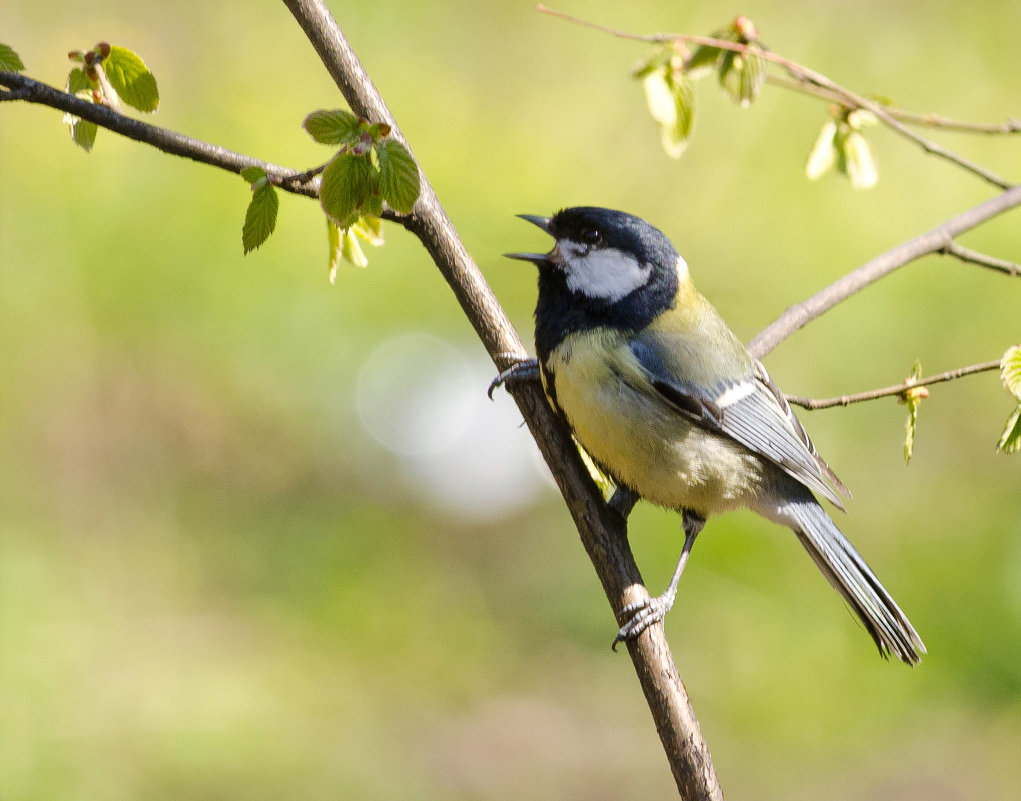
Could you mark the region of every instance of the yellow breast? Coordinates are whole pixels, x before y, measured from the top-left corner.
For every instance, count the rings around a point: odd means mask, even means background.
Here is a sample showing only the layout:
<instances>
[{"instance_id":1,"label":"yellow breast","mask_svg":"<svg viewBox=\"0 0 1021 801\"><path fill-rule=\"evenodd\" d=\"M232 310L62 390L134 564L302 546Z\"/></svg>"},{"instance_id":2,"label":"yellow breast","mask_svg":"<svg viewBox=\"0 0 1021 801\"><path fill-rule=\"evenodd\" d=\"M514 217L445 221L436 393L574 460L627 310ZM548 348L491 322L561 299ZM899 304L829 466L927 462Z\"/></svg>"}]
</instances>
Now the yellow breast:
<instances>
[{"instance_id":1,"label":"yellow breast","mask_svg":"<svg viewBox=\"0 0 1021 801\"><path fill-rule=\"evenodd\" d=\"M748 504L763 470L760 462L747 449L730 439L703 430L672 408L646 380L622 333L604 328L569 335L552 353L545 364L553 385L546 386L547 394L555 398L579 442L615 480L652 502L675 509L690 509L705 516Z\"/></svg>"}]
</instances>

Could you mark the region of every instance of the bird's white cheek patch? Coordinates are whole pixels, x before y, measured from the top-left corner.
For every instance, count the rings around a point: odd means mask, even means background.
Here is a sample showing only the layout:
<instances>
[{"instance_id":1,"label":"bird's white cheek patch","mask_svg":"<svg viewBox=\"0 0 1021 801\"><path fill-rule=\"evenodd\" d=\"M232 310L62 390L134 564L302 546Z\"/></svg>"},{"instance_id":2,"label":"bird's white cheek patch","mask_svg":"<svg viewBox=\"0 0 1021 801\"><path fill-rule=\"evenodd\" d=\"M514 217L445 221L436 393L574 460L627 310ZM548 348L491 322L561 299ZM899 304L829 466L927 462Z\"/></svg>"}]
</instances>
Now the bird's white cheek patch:
<instances>
[{"instance_id":1,"label":"bird's white cheek patch","mask_svg":"<svg viewBox=\"0 0 1021 801\"><path fill-rule=\"evenodd\" d=\"M567 279L567 286L571 291L593 298L616 301L647 284L652 272L651 266L642 264L631 256L619 250L610 248L586 252L587 247L568 242L560 242L559 247Z\"/></svg>"}]
</instances>

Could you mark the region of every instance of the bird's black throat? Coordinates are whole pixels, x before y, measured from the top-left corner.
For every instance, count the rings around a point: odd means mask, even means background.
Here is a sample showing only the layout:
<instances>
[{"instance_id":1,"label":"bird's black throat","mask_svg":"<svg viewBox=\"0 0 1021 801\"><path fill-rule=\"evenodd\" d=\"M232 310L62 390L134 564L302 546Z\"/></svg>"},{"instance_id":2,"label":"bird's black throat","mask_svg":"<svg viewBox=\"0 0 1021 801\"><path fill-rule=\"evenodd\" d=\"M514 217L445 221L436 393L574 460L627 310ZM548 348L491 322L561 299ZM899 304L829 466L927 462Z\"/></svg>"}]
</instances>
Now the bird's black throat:
<instances>
[{"instance_id":1,"label":"bird's black throat","mask_svg":"<svg viewBox=\"0 0 1021 801\"><path fill-rule=\"evenodd\" d=\"M538 298L535 316L536 321L535 340L537 357L542 365L552 352L570 334L602 327L626 331L637 331L645 328L658 316L673 306L679 283L677 269L656 266L646 284L620 299L609 301L592 298L569 289L563 272L550 262L539 264Z\"/></svg>"}]
</instances>

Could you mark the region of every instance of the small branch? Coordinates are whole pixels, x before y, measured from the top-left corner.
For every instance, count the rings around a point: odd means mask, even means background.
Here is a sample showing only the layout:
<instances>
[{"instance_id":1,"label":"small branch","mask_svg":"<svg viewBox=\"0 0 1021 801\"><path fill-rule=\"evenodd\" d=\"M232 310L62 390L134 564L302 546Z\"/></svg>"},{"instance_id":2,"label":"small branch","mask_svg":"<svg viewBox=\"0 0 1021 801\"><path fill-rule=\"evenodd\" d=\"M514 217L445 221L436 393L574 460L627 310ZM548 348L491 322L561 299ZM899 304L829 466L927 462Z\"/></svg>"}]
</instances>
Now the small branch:
<instances>
[{"instance_id":1,"label":"small branch","mask_svg":"<svg viewBox=\"0 0 1021 801\"><path fill-rule=\"evenodd\" d=\"M787 395L788 402L809 410L815 410L848 405L855 403L893 396L902 396L906 389L926 386L958 379L965 376L999 369L1002 361L998 360L968 366L915 380L909 379L899 384L849 395L824 399L813 399Z\"/></svg>"},{"instance_id":2,"label":"small branch","mask_svg":"<svg viewBox=\"0 0 1021 801\"><path fill-rule=\"evenodd\" d=\"M1021 133L1021 120L1011 118L1002 123L977 123L952 119L934 114L924 114L891 107L887 107L888 112L897 119L908 124L931 127L950 131L994 135L1008 135Z\"/></svg>"},{"instance_id":3,"label":"small branch","mask_svg":"<svg viewBox=\"0 0 1021 801\"><path fill-rule=\"evenodd\" d=\"M536 10L619 38L656 44L660 44L674 41L707 46L743 53L752 52L764 59L783 68L795 82L816 86L831 93L833 99L851 108L860 108L870 111L890 128L928 153L944 159L1002 189L1009 189L1013 183L977 164L915 133L880 104L854 93L825 76L791 60L765 49L761 45L730 42L710 37L682 34L665 34L641 35L629 33L599 25L562 12L556 11L540 4Z\"/></svg>"},{"instance_id":4,"label":"small branch","mask_svg":"<svg viewBox=\"0 0 1021 801\"><path fill-rule=\"evenodd\" d=\"M28 98L31 92L28 88L23 87L12 91L0 91L0 102L24 100ZM1 77L5 73L0 73Z\"/></svg>"},{"instance_id":5,"label":"small branch","mask_svg":"<svg viewBox=\"0 0 1021 801\"><path fill-rule=\"evenodd\" d=\"M882 106L890 116L904 123L941 129L956 132L992 135L1007 135L1021 133L1021 120L1009 119L1002 123L977 123L952 119L938 115L914 112L888 105ZM767 75L766 82L789 91L797 92L829 102L842 104L846 101L842 96L814 84L807 83L778 75Z\"/></svg>"},{"instance_id":6,"label":"small branch","mask_svg":"<svg viewBox=\"0 0 1021 801\"><path fill-rule=\"evenodd\" d=\"M648 597L627 542L625 525L619 515L610 510L593 483L563 421L553 413L540 387L531 381L515 385L513 395L526 422L556 480L615 614L629 602ZM700 728L667 645L661 624L657 624L627 645L682 797L689 801L723 799ZM452 289L472 325L499 369L504 368L526 350L465 247L424 175L421 194L412 213L399 221L423 243ZM391 133L405 141L389 109L322 0L283 0L310 40L353 111L363 117L391 125Z\"/></svg>"},{"instance_id":7,"label":"small branch","mask_svg":"<svg viewBox=\"0 0 1021 801\"><path fill-rule=\"evenodd\" d=\"M289 168L267 162L128 117L106 106L86 101L46 84L16 73L0 72L0 85L10 87L24 101L48 106L74 115L133 140L151 145L164 152L186 158L238 174L247 167L258 166L265 170L271 182L286 191L313 198L318 197L318 184L300 181L303 174Z\"/></svg>"},{"instance_id":8,"label":"small branch","mask_svg":"<svg viewBox=\"0 0 1021 801\"><path fill-rule=\"evenodd\" d=\"M1013 277L1021 276L1021 266L1016 263L990 256L977 251L966 248L952 241L938 251L940 254L953 256L964 262L974 264L1006 274Z\"/></svg>"},{"instance_id":9,"label":"small branch","mask_svg":"<svg viewBox=\"0 0 1021 801\"><path fill-rule=\"evenodd\" d=\"M879 255L804 301L791 307L752 340L747 349L757 358L761 358L794 332L846 299L874 282L922 256L940 252L949 246L957 236L1000 214L1021 205L1021 185L1018 185L946 221L938 226Z\"/></svg>"}]
</instances>

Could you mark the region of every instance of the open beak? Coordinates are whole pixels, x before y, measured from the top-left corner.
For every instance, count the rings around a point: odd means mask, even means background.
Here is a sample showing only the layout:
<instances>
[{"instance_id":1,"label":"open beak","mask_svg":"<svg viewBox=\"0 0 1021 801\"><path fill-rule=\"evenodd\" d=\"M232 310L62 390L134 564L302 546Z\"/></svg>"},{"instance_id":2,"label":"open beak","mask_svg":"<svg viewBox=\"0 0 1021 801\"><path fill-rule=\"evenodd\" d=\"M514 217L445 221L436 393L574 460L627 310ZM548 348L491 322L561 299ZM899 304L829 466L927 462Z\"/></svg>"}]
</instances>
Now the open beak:
<instances>
[{"instance_id":1,"label":"open beak","mask_svg":"<svg viewBox=\"0 0 1021 801\"><path fill-rule=\"evenodd\" d=\"M548 261L550 254L524 253L506 253L504 257L538 263ZM547 233L551 234L551 218L534 215L521 214L520 218L532 223Z\"/></svg>"}]
</instances>

